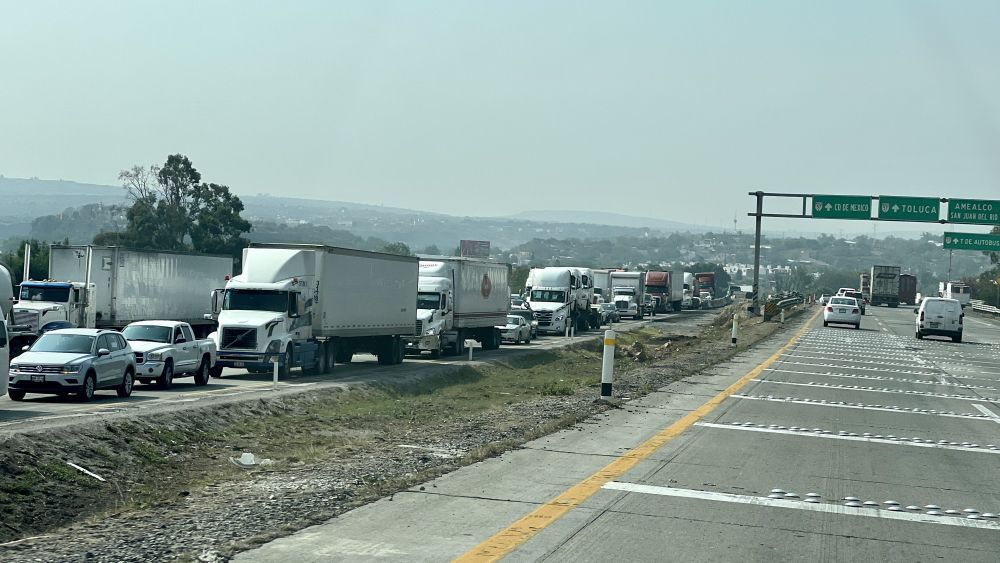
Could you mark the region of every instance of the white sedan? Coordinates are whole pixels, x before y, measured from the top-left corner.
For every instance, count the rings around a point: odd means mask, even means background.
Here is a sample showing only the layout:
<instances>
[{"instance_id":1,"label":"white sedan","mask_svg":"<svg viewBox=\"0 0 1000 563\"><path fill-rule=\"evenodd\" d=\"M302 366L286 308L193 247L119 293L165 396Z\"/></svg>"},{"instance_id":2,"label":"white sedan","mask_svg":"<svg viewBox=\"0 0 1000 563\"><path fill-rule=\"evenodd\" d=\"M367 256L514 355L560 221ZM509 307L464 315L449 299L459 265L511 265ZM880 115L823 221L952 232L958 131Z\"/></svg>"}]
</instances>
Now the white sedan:
<instances>
[{"instance_id":1,"label":"white sedan","mask_svg":"<svg viewBox=\"0 0 1000 563\"><path fill-rule=\"evenodd\" d=\"M858 302L855 298L847 297L839 297L835 296L830 299L824 310L823 321L823 326L826 327L831 323L838 324L846 324L853 325L856 329L860 329L861 319L861 311Z\"/></svg>"},{"instance_id":2,"label":"white sedan","mask_svg":"<svg viewBox=\"0 0 1000 563\"><path fill-rule=\"evenodd\" d=\"M500 330L502 340L513 342L516 344L525 343L530 343L531 339L531 327L523 317L515 315L508 315L506 318L506 325L495 327Z\"/></svg>"}]
</instances>

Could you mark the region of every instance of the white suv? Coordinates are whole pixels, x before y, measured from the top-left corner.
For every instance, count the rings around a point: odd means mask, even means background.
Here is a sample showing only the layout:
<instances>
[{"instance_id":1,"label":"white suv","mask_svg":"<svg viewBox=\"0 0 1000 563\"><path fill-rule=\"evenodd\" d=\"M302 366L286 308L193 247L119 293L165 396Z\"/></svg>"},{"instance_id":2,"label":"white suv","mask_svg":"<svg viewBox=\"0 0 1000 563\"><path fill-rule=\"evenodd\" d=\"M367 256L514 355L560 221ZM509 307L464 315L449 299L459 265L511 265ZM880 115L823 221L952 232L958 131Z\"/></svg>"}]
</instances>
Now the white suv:
<instances>
[{"instance_id":1,"label":"white suv","mask_svg":"<svg viewBox=\"0 0 1000 563\"><path fill-rule=\"evenodd\" d=\"M958 300L953 299L928 297L923 300L918 308L913 311L917 314L915 335L918 340L930 335L951 337L954 342L962 342L964 315L961 304Z\"/></svg>"}]
</instances>

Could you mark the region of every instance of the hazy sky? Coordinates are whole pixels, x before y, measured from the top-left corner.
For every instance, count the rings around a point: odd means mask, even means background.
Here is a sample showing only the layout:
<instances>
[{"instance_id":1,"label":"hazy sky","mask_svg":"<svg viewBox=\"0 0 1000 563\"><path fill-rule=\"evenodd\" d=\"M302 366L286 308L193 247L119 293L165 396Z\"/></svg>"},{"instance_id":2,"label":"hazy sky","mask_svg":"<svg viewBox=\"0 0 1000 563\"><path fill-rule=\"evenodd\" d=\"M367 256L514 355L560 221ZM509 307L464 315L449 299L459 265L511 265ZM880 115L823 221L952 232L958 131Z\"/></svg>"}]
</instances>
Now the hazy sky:
<instances>
[{"instance_id":1,"label":"hazy sky","mask_svg":"<svg viewBox=\"0 0 1000 563\"><path fill-rule=\"evenodd\" d=\"M747 229L751 189L797 192L1000 197L1000 2L839 1L621 2L255 1L53 2L0 1L0 174L115 184L118 171L135 163L162 162L168 153L186 153L208 180L228 184L238 193L318 197L473 215L495 215L549 208L602 210L729 227L736 212ZM770 221L772 229L873 229L870 224Z\"/></svg>"}]
</instances>

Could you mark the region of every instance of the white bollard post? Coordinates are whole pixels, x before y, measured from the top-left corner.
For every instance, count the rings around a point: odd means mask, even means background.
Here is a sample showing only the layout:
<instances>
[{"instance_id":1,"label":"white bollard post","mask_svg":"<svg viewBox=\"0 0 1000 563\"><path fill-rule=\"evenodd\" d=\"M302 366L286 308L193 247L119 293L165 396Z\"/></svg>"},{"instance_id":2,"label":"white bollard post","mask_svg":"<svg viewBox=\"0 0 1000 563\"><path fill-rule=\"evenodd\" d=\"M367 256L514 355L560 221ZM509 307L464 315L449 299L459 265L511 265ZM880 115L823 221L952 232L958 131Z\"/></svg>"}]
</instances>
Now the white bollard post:
<instances>
[{"instance_id":1,"label":"white bollard post","mask_svg":"<svg viewBox=\"0 0 1000 563\"><path fill-rule=\"evenodd\" d=\"M614 353L616 345L616 334L614 330L606 330L604 337L604 346L602 370L601 383L601 400L611 400L612 396L612 388L614 361Z\"/></svg>"},{"instance_id":2,"label":"white bollard post","mask_svg":"<svg viewBox=\"0 0 1000 563\"><path fill-rule=\"evenodd\" d=\"M468 347L468 361L472 361L473 357L473 347L469 346L471 347Z\"/></svg>"},{"instance_id":3,"label":"white bollard post","mask_svg":"<svg viewBox=\"0 0 1000 563\"><path fill-rule=\"evenodd\" d=\"M272 360L273 364L273 376L272 381L274 389L277 389L278 384L279 368L279 359L277 355L275 355Z\"/></svg>"},{"instance_id":4,"label":"white bollard post","mask_svg":"<svg viewBox=\"0 0 1000 563\"><path fill-rule=\"evenodd\" d=\"M738 327L738 320L734 315L731 334L731 347L737 347Z\"/></svg>"},{"instance_id":5,"label":"white bollard post","mask_svg":"<svg viewBox=\"0 0 1000 563\"><path fill-rule=\"evenodd\" d=\"M564 337L569 338L570 334L570 324L568 320L565 326L565 332Z\"/></svg>"},{"instance_id":6,"label":"white bollard post","mask_svg":"<svg viewBox=\"0 0 1000 563\"><path fill-rule=\"evenodd\" d=\"M785 310L783 309L781 309L780 314L780 323L783 324L784 324L785 320Z\"/></svg>"},{"instance_id":7,"label":"white bollard post","mask_svg":"<svg viewBox=\"0 0 1000 563\"><path fill-rule=\"evenodd\" d=\"M575 338L575 324L572 324L570 328L570 338Z\"/></svg>"}]
</instances>

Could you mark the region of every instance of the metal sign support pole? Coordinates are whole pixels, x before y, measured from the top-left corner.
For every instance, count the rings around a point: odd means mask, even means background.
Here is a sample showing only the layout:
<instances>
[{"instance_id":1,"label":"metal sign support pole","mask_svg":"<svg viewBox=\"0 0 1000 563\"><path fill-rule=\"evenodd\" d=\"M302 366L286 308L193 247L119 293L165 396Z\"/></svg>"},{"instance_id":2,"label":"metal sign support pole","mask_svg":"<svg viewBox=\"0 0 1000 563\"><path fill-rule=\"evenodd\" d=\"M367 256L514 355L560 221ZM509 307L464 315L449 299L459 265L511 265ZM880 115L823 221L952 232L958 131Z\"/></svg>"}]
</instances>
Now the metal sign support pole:
<instances>
[{"instance_id":1,"label":"metal sign support pole","mask_svg":"<svg viewBox=\"0 0 1000 563\"><path fill-rule=\"evenodd\" d=\"M754 258L753 284L752 293L753 298L752 307L754 315L760 315L760 295L759 291L760 271L761 229L763 198L765 194L761 191L755 192L756 200L755 231Z\"/></svg>"}]
</instances>

